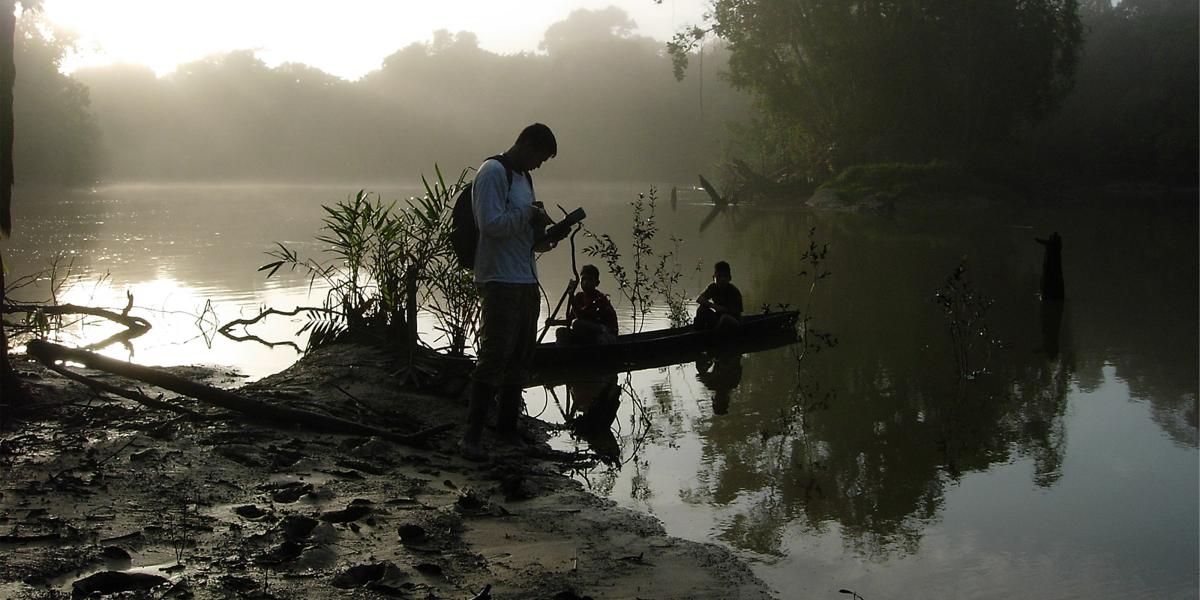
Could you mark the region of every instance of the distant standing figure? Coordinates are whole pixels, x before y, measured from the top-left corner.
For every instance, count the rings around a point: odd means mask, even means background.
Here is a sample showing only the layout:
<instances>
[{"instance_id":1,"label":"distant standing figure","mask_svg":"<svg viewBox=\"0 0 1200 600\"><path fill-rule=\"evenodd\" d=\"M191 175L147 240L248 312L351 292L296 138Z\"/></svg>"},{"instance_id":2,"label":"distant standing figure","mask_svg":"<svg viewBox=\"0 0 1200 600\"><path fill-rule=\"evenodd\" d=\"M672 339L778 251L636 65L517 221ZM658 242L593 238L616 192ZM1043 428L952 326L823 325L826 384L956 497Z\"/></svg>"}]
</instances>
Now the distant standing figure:
<instances>
[{"instance_id":1,"label":"distant standing figure","mask_svg":"<svg viewBox=\"0 0 1200 600\"><path fill-rule=\"evenodd\" d=\"M580 291L575 294L572 300L572 310L573 318L570 325L571 340L577 342L589 342L608 343L614 341L617 333L617 315L607 295L598 290L600 275L596 265L587 264L580 269Z\"/></svg>"},{"instance_id":2,"label":"distant standing figure","mask_svg":"<svg viewBox=\"0 0 1200 600\"><path fill-rule=\"evenodd\" d=\"M1044 257L1041 284L1042 300L1060 301L1065 299L1065 288L1062 265L1062 239L1057 232L1053 232L1047 239L1035 238L1035 241L1044 246Z\"/></svg>"},{"instance_id":3,"label":"distant standing figure","mask_svg":"<svg viewBox=\"0 0 1200 600\"><path fill-rule=\"evenodd\" d=\"M729 263L721 261L714 264L713 281L695 300L699 303L693 323L697 329L726 328L739 326L743 308L741 292L731 282L731 269Z\"/></svg>"},{"instance_id":4,"label":"distant standing figure","mask_svg":"<svg viewBox=\"0 0 1200 600\"><path fill-rule=\"evenodd\" d=\"M503 438L516 441L518 419L523 405L522 395L534 349L540 301L534 252L551 249L553 242L534 248L537 237L553 222L535 197L530 172L558 153L555 136L546 125L536 123L525 128L511 147L498 158L488 159L479 167L473 183L472 210L479 232L474 269L474 281L480 291L481 309L477 363L472 375L467 425L460 444L461 455L472 460L484 460L488 457L481 447L481 437L493 399L498 399L497 433ZM505 166L514 172L510 182Z\"/></svg>"}]
</instances>

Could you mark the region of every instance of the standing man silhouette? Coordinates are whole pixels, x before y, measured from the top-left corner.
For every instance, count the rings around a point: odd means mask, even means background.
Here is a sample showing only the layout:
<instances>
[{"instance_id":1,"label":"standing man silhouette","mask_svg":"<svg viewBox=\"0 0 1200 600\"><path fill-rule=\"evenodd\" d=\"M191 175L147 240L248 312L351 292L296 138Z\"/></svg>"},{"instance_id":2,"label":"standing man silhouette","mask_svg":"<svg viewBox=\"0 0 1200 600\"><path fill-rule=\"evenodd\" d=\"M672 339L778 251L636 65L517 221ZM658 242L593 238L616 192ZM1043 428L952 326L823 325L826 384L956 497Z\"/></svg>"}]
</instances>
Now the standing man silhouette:
<instances>
[{"instance_id":1,"label":"standing man silhouette","mask_svg":"<svg viewBox=\"0 0 1200 600\"><path fill-rule=\"evenodd\" d=\"M497 432L503 440L518 441L517 422L523 406L522 390L526 382L535 344L540 300L534 252L553 249L555 241L534 246L547 226L554 223L535 196L530 172L558 153L555 135L545 124L535 123L522 130L513 145L501 155L484 161L477 171L472 188L472 210L479 232L474 268L474 280L481 294L480 347L476 366L472 374L467 426L460 443L460 454L471 460L487 460L481 437L493 399L498 403Z\"/></svg>"}]
</instances>

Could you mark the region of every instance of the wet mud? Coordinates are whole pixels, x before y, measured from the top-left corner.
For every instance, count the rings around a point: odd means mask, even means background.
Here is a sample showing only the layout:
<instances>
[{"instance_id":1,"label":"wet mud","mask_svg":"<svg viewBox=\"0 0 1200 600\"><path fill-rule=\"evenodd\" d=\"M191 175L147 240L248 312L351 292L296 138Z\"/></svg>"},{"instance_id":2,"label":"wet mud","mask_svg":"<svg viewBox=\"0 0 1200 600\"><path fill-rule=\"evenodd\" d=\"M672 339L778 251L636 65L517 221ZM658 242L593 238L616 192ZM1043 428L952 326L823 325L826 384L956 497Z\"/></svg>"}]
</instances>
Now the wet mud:
<instances>
[{"instance_id":1,"label":"wet mud","mask_svg":"<svg viewBox=\"0 0 1200 600\"><path fill-rule=\"evenodd\" d=\"M15 365L25 379L32 403L6 416L9 422L0 435L0 598L549 598L770 598L769 591L740 560L723 548L667 537L657 519L612 505L562 473L568 464L589 458L553 452L546 443L550 425L523 416L524 440L506 445L485 433L491 460L476 464L455 453L456 429L439 435L417 448L375 438L327 434L278 423L257 422L186 399L166 398L206 415L198 420L95 394L26 360ZM255 397L405 432L463 420L466 407L460 398L413 394L400 387L393 362L364 346L338 345L314 353L281 373L242 387L236 374L190 367L171 371ZM114 385L137 387L135 383L98 375Z\"/></svg>"}]
</instances>

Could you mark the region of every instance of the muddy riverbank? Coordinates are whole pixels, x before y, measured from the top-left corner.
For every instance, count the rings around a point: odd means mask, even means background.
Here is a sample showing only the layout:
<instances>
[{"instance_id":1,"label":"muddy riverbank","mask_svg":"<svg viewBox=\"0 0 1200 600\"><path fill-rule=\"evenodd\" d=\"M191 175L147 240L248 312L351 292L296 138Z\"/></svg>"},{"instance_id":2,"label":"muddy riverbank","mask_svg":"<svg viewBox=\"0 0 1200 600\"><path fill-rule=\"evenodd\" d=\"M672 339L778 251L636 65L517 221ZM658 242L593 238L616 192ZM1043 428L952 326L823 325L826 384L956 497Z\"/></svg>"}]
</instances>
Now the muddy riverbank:
<instances>
[{"instance_id":1,"label":"muddy riverbank","mask_svg":"<svg viewBox=\"0 0 1200 600\"><path fill-rule=\"evenodd\" d=\"M0 598L56 598L127 589L136 597L205 598L285 598L384 597L417 598L770 598L768 589L726 549L668 537L654 518L617 507L593 495L563 473L563 463L580 458L553 452L545 443L549 426L528 417L522 422L529 439L518 447L493 445L492 462L466 462L454 453L455 430L432 438L419 448L368 437L335 435L252 421L181 398L179 404L206 414L202 420L146 409L127 401L103 398L28 361L17 361L34 401L4 433L0 456ZM239 388L240 394L403 431L462 421L465 408L460 400L405 393L397 383L395 363L361 346L339 345L314 353L284 372ZM175 373L229 387L237 386L237 374L183 367ZM107 376L109 383L135 386Z\"/></svg>"}]
</instances>

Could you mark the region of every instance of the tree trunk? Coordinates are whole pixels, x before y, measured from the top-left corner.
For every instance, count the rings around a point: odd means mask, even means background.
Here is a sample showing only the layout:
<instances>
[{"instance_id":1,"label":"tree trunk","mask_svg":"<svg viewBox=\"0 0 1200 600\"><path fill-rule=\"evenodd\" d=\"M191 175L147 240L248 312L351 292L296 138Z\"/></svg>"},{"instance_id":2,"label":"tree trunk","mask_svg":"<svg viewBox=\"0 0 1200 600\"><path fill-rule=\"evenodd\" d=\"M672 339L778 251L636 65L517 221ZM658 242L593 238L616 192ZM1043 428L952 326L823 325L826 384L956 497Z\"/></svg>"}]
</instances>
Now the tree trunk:
<instances>
[{"instance_id":1,"label":"tree trunk","mask_svg":"<svg viewBox=\"0 0 1200 600\"><path fill-rule=\"evenodd\" d=\"M14 372L9 361L7 336L3 326L3 310L5 295L4 291L6 284L2 265L4 260L0 255L0 426L5 422L8 407L16 404L21 392Z\"/></svg>"},{"instance_id":2,"label":"tree trunk","mask_svg":"<svg viewBox=\"0 0 1200 600\"><path fill-rule=\"evenodd\" d=\"M15 2L11 0L0 0L0 239L7 238L11 231L11 210L12 188L14 181L13 144L14 140L14 89L16 74L14 58L16 19L15 14Z\"/></svg>"},{"instance_id":3,"label":"tree trunk","mask_svg":"<svg viewBox=\"0 0 1200 600\"><path fill-rule=\"evenodd\" d=\"M0 0L0 240L7 238L11 230L11 205L13 177L13 143L14 139L13 94L15 79L14 49L15 45L15 2L11 0ZM3 419L6 406L15 402L19 394L16 378L9 361L7 339L3 324L3 311L5 282L3 260L0 256L0 423Z\"/></svg>"}]
</instances>

